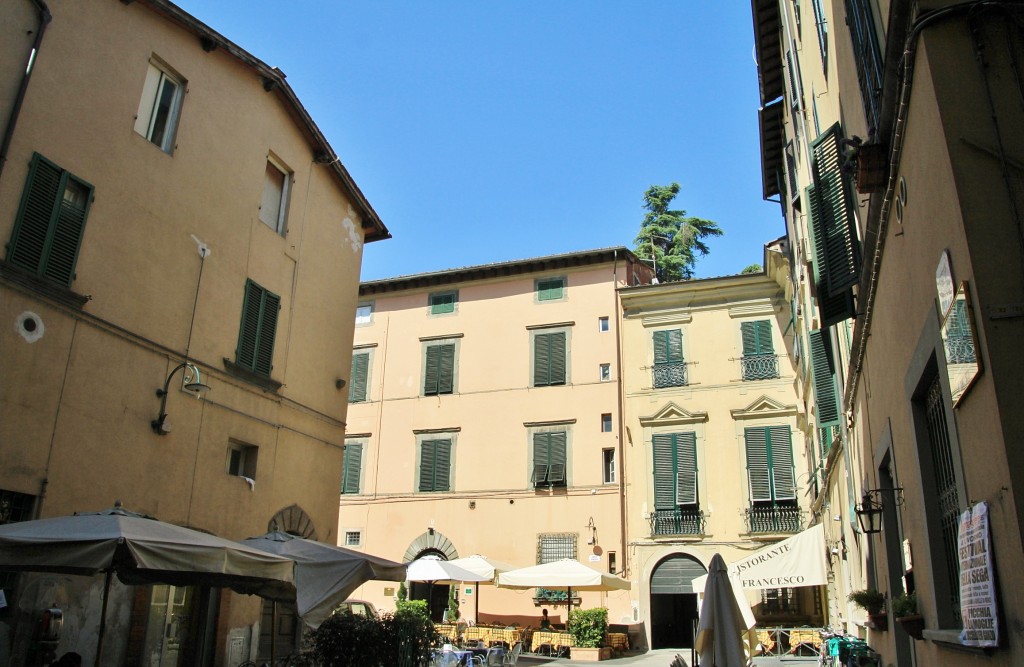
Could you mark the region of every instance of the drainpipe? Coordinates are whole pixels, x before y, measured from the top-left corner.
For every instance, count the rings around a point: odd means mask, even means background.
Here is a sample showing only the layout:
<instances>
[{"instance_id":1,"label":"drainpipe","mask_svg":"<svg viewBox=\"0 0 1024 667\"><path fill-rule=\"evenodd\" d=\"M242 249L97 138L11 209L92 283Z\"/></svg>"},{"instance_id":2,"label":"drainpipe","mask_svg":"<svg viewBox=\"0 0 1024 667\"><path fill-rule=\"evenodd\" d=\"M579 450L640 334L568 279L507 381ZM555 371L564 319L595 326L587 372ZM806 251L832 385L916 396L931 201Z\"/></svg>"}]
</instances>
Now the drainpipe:
<instances>
[{"instance_id":1,"label":"drainpipe","mask_svg":"<svg viewBox=\"0 0 1024 667\"><path fill-rule=\"evenodd\" d=\"M616 249L613 281L614 307L615 319L616 373L618 420L618 436L617 451L619 499L620 521L620 550L621 564L617 568L625 574L628 570L627 528L626 523L627 516L625 488L625 482L626 478L625 469L626 462L624 454L624 415L622 357L621 342L621 317L620 298L617 285L618 271L618 253ZM627 253L624 259L625 280L628 285L632 267Z\"/></svg>"},{"instance_id":2,"label":"drainpipe","mask_svg":"<svg viewBox=\"0 0 1024 667\"><path fill-rule=\"evenodd\" d=\"M31 0L38 10L39 16L39 25L36 32L36 36L26 66L4 133L2 143L0 147L0 178L7 160L7 156L23 101L26 95L31 76L47 25L52 20L52 16L44 0Z\"/></svg>"}]
</instances>

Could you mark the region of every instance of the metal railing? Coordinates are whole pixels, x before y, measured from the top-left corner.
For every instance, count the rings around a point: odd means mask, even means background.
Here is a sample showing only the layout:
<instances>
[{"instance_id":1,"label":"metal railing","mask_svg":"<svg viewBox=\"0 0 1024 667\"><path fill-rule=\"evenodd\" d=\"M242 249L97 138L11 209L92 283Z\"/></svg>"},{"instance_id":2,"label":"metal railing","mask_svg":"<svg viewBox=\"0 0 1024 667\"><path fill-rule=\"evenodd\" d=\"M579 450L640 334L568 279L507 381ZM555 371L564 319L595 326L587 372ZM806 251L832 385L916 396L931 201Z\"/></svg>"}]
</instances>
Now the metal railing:
<instances>
[{"instance_id":1,"label":"metal railing","mask_svg":"<svg viewBox=\"0 0 1024 667\"><path fill-rule=\"evenodd\" d=\"M672 509L657 509L651 513L649 518L651 529L651 535L704 535L705 523L705 514L698 508L685 508L679 507Z\"/></svg>"},{"instance_id":2,"label":"metal railing","mask_svg":"<svg viewBox=\"0 0 1024 667\"><path fill-rule=\"evenodd\" d=\"M824 628L814 627L756 627L756 631L760 650L756 655L781 657L786 656L819 656L825 641L823 635L827 632Z\"/></svg>"},{"instance_id":3,"label":"metal railing","mask_svg":"<svg viewBox=\"0 0 1024 667\"><path fill-rule=\"evenodd\" d=\"M673 362L669 363L657 364L653 367L653 384L654 388L681 386L685 386L688 384L686 366L685 362Z\"/></svg>"},{"instance_id":4,"label":"metal railing","mask_svg":"<svg viewBox=\"0 0 1024 667\"><path fill-rule=\"evenodd\" d=\"M741 372L741 378L745 381L770 379L774 379L780 377L779 368L779 355L773 354L757 354L753 355L746 355L740 358Z\"/></svg>"},{"instance_id":5,"label":"metal railing","mask_svg":"<svg viewBox=\"0 0 1024 667\"><path fill-rule=\"evenodd\" d=\"M774 506L752 507L747 509L745 513L749 533L795 533L800 531L802 523L801 517L802 513L799 507L795 506Z\"/></svg>"}]
</instances>

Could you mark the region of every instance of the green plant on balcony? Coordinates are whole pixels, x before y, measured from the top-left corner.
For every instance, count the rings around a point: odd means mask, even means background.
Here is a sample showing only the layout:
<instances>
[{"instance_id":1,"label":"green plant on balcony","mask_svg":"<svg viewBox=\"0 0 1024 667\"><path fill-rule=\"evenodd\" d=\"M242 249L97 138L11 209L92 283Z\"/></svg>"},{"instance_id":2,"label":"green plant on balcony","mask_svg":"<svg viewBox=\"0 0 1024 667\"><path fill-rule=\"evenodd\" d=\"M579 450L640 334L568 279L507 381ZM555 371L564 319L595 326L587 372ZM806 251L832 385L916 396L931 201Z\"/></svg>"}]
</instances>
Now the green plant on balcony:
<instances>
[{"instance_id":1,"label":"green plant on balcony","mask_svg":"<svg viewBox=\"0 0 1024 667\"><path fill-rule=\"evenodd\" d=\"M576 611L570 616L567 626L568 632L572 635L575 646L583 648L596 648L602 646L607 631L608 621L608 609L601 607Z\"/></svg>"},{"instance_id":2,"label":"green plant on balcony","mask_svg":"<svg viewBox=\"0 0 1024 667\"><path fill-rule=\"evenodd\" d=\"M898 595L892 599L892 603L893 613L896 618L904 618L918 615L918 611L915 592Z\"/></svg>"},{"instance_id":3,"label":"green plant on balcony","mask_svg":"<svg viewBox=\"0 0 1024 667\"><path fill-rule=\"evenodd\" d=\"M848 600L865 610L870 615L878 615L884 610L885 602L885 597L883 593L873 589L864 589L851 592L848 596Z\"/></svg>"}]
</instances>

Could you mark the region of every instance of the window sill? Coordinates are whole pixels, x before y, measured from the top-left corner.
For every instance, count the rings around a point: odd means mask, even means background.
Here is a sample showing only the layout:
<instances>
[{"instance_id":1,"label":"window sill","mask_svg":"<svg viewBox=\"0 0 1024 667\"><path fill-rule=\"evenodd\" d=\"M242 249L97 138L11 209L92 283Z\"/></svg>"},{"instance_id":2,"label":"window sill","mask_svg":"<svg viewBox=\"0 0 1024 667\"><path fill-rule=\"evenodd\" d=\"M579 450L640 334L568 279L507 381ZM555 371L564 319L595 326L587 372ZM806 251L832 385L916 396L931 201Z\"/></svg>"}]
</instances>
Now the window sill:
<instances>
[{"instance_id":1,"label":"window sill","mask_svg":"<svg viewBox=\"0 0 1024 667\"><path fill-rule=\"evenodd\" d=\"M926 629L922 630L924 638L943 648L978 655L993 655L993 648L969 646L962 643L960 639L960 629Z\"/></svg>"},{"instance_id":2,"label":"window sill","mask_svg":"<svg viewBox=\"0 0 1024 667\"><path fill-rule=\"evenodd\" d=\"M227 358L223 358L225 369L231 374L238 378L258 386L262 388L276 393L282 385L282 383L244 368Z\"/></svg>"},{"instance_id":3,"label":"window sill","mask_svg":"<svg viewBox=\"0 0 1024 667\"><path fill-rule=\"evenodd\" d=\"M48 281L11 264L5 261L0 261L0 278L6 281L23 287L62 304L80 310L92 297L81 295L67 288Z\"/></svg>"}]
</instances>

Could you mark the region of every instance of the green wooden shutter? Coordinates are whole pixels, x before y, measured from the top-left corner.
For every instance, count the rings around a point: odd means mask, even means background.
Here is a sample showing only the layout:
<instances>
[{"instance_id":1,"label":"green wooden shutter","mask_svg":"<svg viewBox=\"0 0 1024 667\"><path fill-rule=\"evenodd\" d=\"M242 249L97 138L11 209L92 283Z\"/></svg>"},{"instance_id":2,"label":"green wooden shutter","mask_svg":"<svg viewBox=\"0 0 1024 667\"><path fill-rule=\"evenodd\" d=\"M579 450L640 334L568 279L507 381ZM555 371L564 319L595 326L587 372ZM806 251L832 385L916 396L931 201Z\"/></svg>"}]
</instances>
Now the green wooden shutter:
<instances>
[{"instance_id":1,"label":"green wooden shutter","mask_svg":"<svg viewBox=\"0 0 1024 667\"><path fill-rule=\"evenodd\" d=\"M815 402L819 429L839 424L840 413L832 360L826 331L821 329L808 331L813 382L815 391Z\"/></svg>"},{"instance_id":2,"label":"green wooden shutter","mask_svg":"<svg viewBox=\"0 0 1024 667\"><path fill-rule=\"evenodd\" d=\"M562 332L551 334L550 357L550 380L549 384L556 385L564 385L566 380L566 334Z\"/></svg>"},{"instance_id":3,"label":"green wooden shutter","mask_svg":"<svg viewBox=\"0 0 1024 667\"><path fill-rule=\"evenodd\" d=\"M435 467L435 441L431 440L425 440L421 442L420 451L420 468L419 491L426 492L434 490Z\"/></svg>"},{"instance_id":4,"label":"green wooden shutter","mask_svg":"<svg viewBox=\"0 0 1024 667\"><path fill-rule=\"evenodd\" d=\"M361 465L362 443L350 443L345 445L343 467L342 494L358 494Z\"/></svg>"},{"instance_id":5,"label":"green wooden shutter","mask_svg":"<svg viewBox=\"0 0 1024 667\"><path fill-rule=\"evenodd\" d=\"M563 331L555 333L539 334L534 336L534 386L564 385L566 378L566 335Z\"/></svg>"},{"instance_id":6,"label":"green wooden shutter","mask_svg":"<svg viewBox=\"0 0 1024 667\"><path fill-rule=\"evenodd\" d=\"M551 280L543 280L538 282L538 300L553 300L562 298L563 284L563 279L553 279Z\"/></svg>"},{"instance_id":7,"label":"green wooden shutter","mask_svg":"<svg viewBox=\"0 0 1024 667\"><path fill-rule=\"evenodd\" d=\"M767 436L767 429L762 427L745 428L745 438L748 476L750 489L750 501L755 502L772 501L771 479Z\"/></svg>"},{"instance_id":8,"label":"green wooden shutter","mask_svg":"<svg viewBox=\"0 0 1024 667\"><path fill-rule=\"evenodd\" d=\"M439 394L449 394L453 393L455 344L438 345L439 351L438 385L437 388Z\"/></svg>"},{"instance_id":9,"label":"green wooden shutter","mask_svg":"<svg viewBox=\"0 0 1024 667\"><path fill-rule=\"evenodd\" d=\"M276 334L276 328L280 306L280 297L264 290L261 308L261 322L254 370L258 373L269 376L272 370L273 352Z\"/></svg>"},{"instance_id":10,"label":"green wooden shutter","mask_svg":"<svg viewBox=\"0 0 1024 667\"><path fill-rule=\"evenodd\" d=\"M654 362L656 365L663 364L668 362L668 331L653 331Z\"/></svg>"},{"instance_id":11,"label":"green wooden shutter","mask_svg":"<svg viewBox=\"0 0 1024 667\"><path fill-rule=\"evenodd\" d=\"M369 365L369 353L367 352L353 354L352 368L350 382L349 402L361 402L366 400L367 396L367 385Z\"/></svg>"},{"instance_id":12,"label":"green wooden shutter","mask_svg":"<svg viewBox=\"0 0 1024 667\"><path fill-rule=\"evenodd\" d=\"M823 209L824 204L819 196L819 189L811 185L807 190L810 237L813 259L812 266L814 283L816 287L817 301L822 325L826 327L856 316L852 287L833 291L829 283L828 274L828 233L826 225L827 216Z\"/></svg>"},{"instance_id":13,"label":"green wooden shutter","mask_svg":"<svg viewBox=\"0 0 1024 667\"><path fill-rule=\"evenodd\" d=\"M698 504L697 465L696 442L695 433L689 432L676 434L676 501L678 505Z\"/></svg>"},{"instance_id":14,"label":"green wooden shutter","mask_svg":"<svg viewBox=\"0 0 1024 667\"><path fill-rule=\"evenodd\" d=\"M567 451L567 434L563 431L549 433L549 460L550 468L548 476L549 483L553 484L564 485L566 481Z\"/></svg>"},{"instance_id":15,"label":"green wooden shutter","mask_svg":"<svg viewBox=\"0 0 1024 667\"><path fill-rule=\"evenodd\" d=\"M431 345L426 348L426 352L423 395L434 395L438 393L438 383L440 364L441 346Z\"/></svg>"},{"instance_id":16,"label":"green wooden shutter","mask_svg":"<svg viewBox=\"0 0 1024 667\"><path fill-rule=\"evenodd\" d=\"M795 476L790 428L786 426L772 426L767 428L769 440L769 449L771 458L773 498L777 500L796 500Z\"/></svg>"},{"instance_id":17,"label":"green wooden shutter","mask_svg":"<svg viewBox=\"0 0 1024 667\"><path fill-rule=\"evenodd\" d=\"M764 354L774 354L771 332L771 324L769 320L761 320L759 321L745 322L741 323L741 327L744 356Z\"/></svg>"},{"instance_id":18,"label":"green wooden shutter","mask_svg":"<svg viewBox=\"0 0 1024 667\"><path fill-rule=\"evenodd\" d=\"M435 466L434 491L446 491L450 490L451 453L451 439L435 440Z\"/></svg>"},{"instance_id":19,"label":"green wooden shutter","mask_svg":"<svg viewBox=\"0 0 1024 667\"><path fill-rule=\"evenodd\" d=\"M682 345L682 333L680 329L664 330L653 332L654 354L655 364L680 363L683 361Z\"/></svg>"},{"instance_id":20,"label":"green wooden shutter","mask_svg":"<svg viewBox=\"0 0 1024 667\"><path fill-rule=\"evenodd\" d=\"M260 330L260 312L263 289L251 280L246 281L239 338L236 350L236 363L240 366L252 370L254 366Z\"/></svg>"},{"instance_id":21,"label":"green wooden shutter","mask_svg":"<svg viewBox=\"0 0 1024 667\"><path fill-rule=\"evenodd\" d=\"M841 136L840 126L837 122L813 141L810 147L812 156L812 169L817 201L816 211L823 233L825 244L823 249L825 260L824 269L826 273L827 294L833 296L857 283L859 275L859 250L852 195L841 171L841 157L839 143Z\"/></svg>"},{"instance_id":22,"label":"green wooden shutter","mask_svg":"<svg viewBox=\"0 0 1024 667\"><path fill-rule=\"evenodd\" d=\"M550 440L550 433L533 433L533 471L531 482L536 485L544 484L548 481Z\"/></svg>"},{"instance_id":23,"label":"green wooden shutter","mask_svg":"<svg viewBox=\"0 0 1024 667\"><path fill-rule=\"evenodd\" d=\"M656 509L673 509L676 505L676 494L675 490L676 478L675 445L673 434L654 434L652 438L653 452L654 482L654 503Z\"/></svg>"}]
</instances>

